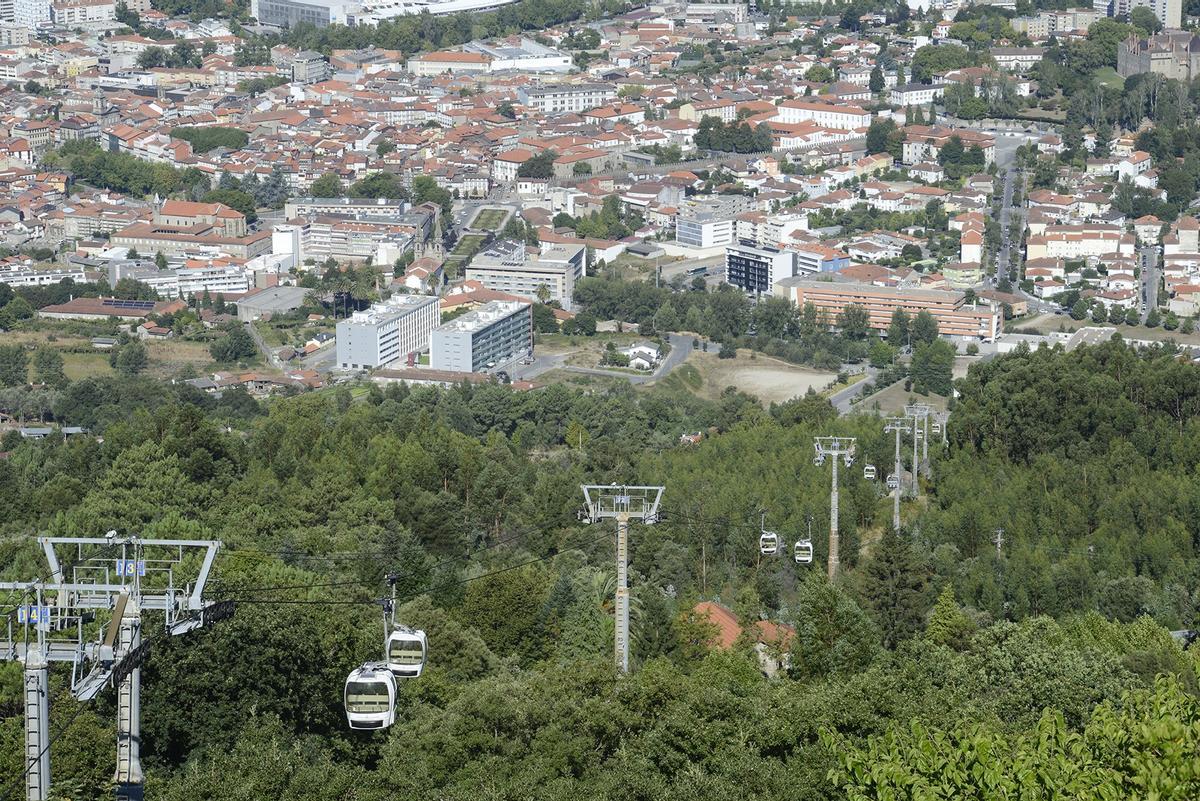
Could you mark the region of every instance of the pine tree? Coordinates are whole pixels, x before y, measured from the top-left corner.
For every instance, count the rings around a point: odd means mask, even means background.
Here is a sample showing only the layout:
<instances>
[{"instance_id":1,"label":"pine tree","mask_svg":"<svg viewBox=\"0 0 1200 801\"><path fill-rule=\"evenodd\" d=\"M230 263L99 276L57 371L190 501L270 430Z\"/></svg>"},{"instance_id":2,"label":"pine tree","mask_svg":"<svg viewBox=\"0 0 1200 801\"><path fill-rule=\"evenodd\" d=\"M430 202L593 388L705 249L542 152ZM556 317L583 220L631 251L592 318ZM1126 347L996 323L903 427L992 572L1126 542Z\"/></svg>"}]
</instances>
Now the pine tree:
<instances>
[{"instance_id":1,"label":"pine tree","mask_svg":"<svg viewBox=\"0 0 1200 801\"><path fill-rule=\"evenodd\" d=\"M948 646L959 650L967 646L971 637L973 626L972 622L957 604L952 584L947 583L939 595L925 630L925 639L930 642Z\"/></svg>"},{"instance_id":2,"label":"pine tree","mask_svg":"<svg viewBox=\"0 0 1200 801\"><path fill-rule=\"evenodd\" d=\"M642 664L648 660L658 657L676 658L679 654L680 644L671 602L657 587L646 585L639 594L641 605L640 613L632 638L633 659L638 664Z\"/></svg>"},{"instance_id":3,"label":"pine tree","mask_svg":"<svg viewBox=\"0 0 1200 801\"><path fill-rule=\"evenodd\" d=\"M884 647L894 649L904 640L921 631L926 603L927 572L901 534L889 526L876 546L866 568L866 584L864 594L881 627Z\"/></svg>"}]
</instances>

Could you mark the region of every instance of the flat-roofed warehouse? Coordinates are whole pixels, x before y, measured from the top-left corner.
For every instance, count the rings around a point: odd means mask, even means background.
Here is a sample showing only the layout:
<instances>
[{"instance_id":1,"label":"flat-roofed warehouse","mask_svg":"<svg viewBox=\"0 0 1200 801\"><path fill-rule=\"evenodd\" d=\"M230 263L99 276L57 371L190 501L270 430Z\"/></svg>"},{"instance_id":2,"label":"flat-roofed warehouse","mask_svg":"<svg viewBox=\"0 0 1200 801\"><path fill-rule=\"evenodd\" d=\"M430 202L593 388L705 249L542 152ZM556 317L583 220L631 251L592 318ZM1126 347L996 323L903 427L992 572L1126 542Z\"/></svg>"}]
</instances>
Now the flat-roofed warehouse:
<instances>
[{"instance_id":1,"label":"flat-roofed warehouse","mask_svg":"<svg viewBox=\"0 0 1200 801\"><path fill-rule=\"evenodd\" d=\"M237 302L238 319L247 322L292 311L303 305L306 297L311 290L302 287L288 286L274 286L251 292L241 297Z\"/></svg>"}]
</instances>

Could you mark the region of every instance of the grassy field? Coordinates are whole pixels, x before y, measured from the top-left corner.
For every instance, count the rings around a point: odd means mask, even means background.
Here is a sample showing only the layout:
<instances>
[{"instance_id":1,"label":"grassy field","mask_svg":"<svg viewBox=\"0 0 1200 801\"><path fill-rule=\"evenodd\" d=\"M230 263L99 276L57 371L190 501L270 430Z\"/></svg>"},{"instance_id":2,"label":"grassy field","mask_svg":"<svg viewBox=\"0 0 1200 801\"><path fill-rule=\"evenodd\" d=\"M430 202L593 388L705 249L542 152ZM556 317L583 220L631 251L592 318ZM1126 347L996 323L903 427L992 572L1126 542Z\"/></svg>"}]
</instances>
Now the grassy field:
<instances>
[{"instance_id":1,"label":"grassy field","mask_svg":"<svg viewBox=\"0 0 1200 801\"><path fill-rule=\"evenodd\" d=\"M904 390L904 382L898 382L864 399L854 406L854 410L864 410L876 412L882 415L895 414L903 414L904 405L919 403L924 403L939 411L945 411L947 407L947 398L935 394L919 395L914 392Z\"/></svg>"},{"instance_id":2,"label":"grassy field","mask_svg":"<svg viewBox=\"0 0 1200 801\"><path fill-rule=\"evenodd\" d=\"M469 227L471 228L492 231L498 231L505 223L509 215L508 211L503 209L489 208L484 208L479 211L473 219Z\"/></svg>"},{"instance_id":3,"label":"grassy field","mask_svg":"<svg viewBox=\"0 0 1200 801\"><path fill-rule=\"evenodd\" d=\"M24 329L5 332L4 342L22 344L29 350L43 346L49 346L61 352L64 362L64 371L69 379L78 380L86 377L107 375L114 372L109 362L110 351L93 349L90 338L71 332L66 326L56 327L42 322L35 330ZM213 362L206 342L172 339L163 341L147 341L149 360L148 372L153 375L165 377L175 376L184 366L190 366L202 373ZM32 352L30 352L30 379L32 380Z\"/></svg>"},{"instance_id":4,"label":"grassy field","mask_svg":"<svg viewBox=\"0 0 1200 801\"><path fill-rule=\"evenodd\" d=\"M534 380L539 384L545 385L554 384L562 384L585 389L602 389L615 386L629 386L629 382L621 377L610 377L574 372L562 369L555 369L542 374Z\"/></svg>"},{"instance_id":5,"label":"grassy field","mask_svg":"<svg viewBox=\"0 0 1200 801\"><path fill-rule=\"evenodd\" d=\"M115 372L110 364L107 352L96 351L91 353L73 352L63 352L64 371L68 379L74 381L90 377L104 376ZM30 381L33 378L31 366Z\"/></svg>"},{"instance_id":6,"label":"grassy field","mask_svg":"<svg viewBox=\"0 0 1200 801\"><path fill-rule=\"evenodd\" d=\"M728 385L759 398L765 404L783 402L804 394L811 388L820 392L837 377L832 373L802 367L758 354L751 360L749 350L739 350L737 359L719 359L715 351L706 352L693 352L685 363L660 383L685 389L702 397L716 399Z\"/></svg>"},{"instance_id":7,"label":"grassy field","mask_svg":"<svg viewBox=\"0 0 1200 801\"><path fill-rule=\"evenodd\" d=\"M600 360L610 341L619 349L645 339L634 334L624 333L605 333L593 337L575 336L568 336L560 334L539 334L535 344L538 356L569 354L564 363L569 366L592 368L601 367ZM642 374L637 371L631 371L632 374Z\"/></svg>"},{"instance_id":8,"label":"grassy field","mask_svg":"<svg viewBox=\"0 0 1200 801\"><path fill-rule=\"evenodd\" d=\"M1097 69L1092 76L1100 83L1105 86L1119 91L1123 90L1125 81L1116 71L1113 67L1108 66Z\"/></svg>"}]
</instances>

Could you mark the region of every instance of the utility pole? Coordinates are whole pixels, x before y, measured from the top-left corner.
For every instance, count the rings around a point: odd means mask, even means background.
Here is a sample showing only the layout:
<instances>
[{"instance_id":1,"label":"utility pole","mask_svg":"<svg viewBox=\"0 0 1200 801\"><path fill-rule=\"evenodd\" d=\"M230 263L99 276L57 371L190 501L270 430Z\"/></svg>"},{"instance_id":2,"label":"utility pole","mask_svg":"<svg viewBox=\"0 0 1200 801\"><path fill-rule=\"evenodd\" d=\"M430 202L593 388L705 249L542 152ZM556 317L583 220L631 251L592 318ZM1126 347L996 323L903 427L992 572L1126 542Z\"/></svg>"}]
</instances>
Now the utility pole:
<instances>
[{"instance_id":1,"label":"utility pole","mask_svg":"<svg viewBox=\"0 0 1200 801\"><path fill-rule=\"evenodd\" d=\"M628 528L630 519L637 519L650 526L657 522L659 506L664 486L620 486L614 485L581 485L585 500L585 508L580 517L590 523L605 519L615 519L617 526L616 558L617 562L617 584L615 592L615 659L618 669L625 674L629 671L630 637L630 598L628 584Z\"/></svg>"},{"instance_id":2,"label":"utility pole","mask_svg":"<svg viewBox=\"0 0 1200 801\"><path fill-rule=\"evenodd\" d=\"M47 578L21 582L0 582L0 590L21 590L32 603L26 603L0 625L0 660L15 660L24 663L25 769L26 801L46 801L52 797L50 771L52 737L49 732L49 663L72 663L70 692L80 701L90 701L111 683L117 687L117 766L114 776L117 798L141 801L143 776L140 760L140 665L147 649L141 639L141 611L163 612L165 629L175 636L199 628L212 604L202 594L221 542L204 540L151 540L131 536L119 538L111 531L107 537L38 537L50 569ZM198 572L189 581L177 573L194 564L197 549L204 551ZM64 567L56 549L68 546L75 550L75 558ZM106 615L108 619L95 628L89 624ZM103 635L92 640L97 627Z\"/></svg>"},{"instance_id":3,"label":"utility pole","mask_svg":"<svg viewBox=\"0 0 1200 801\"><path fill-rule=\"evenodd\" d=\"M896 485L892 490L894 503L893 514L893 528L898 533L900 529L900 503L902 488L901 435L911 432L912 428L906 417L892 416L885 419L885 432L895 432L895 443L894 474L896 481Z\"/></svg>"},{"instance_id":4,"label":"utility pole","mask_svg":"<svg viewBox=\"0 0 1200 801\"><path fill-rule=\"evenodd\" d=\"M819 467L823 465L827 456L832 456L831 509L828 563L827 567L829 579L834 581L840 564L838 518L839 509L838 486L838 456L842 457L847 468L852 465L856 439L851 437L814 437L814 449L816 453L814 464Z\"/></svg>"}]
</instances>

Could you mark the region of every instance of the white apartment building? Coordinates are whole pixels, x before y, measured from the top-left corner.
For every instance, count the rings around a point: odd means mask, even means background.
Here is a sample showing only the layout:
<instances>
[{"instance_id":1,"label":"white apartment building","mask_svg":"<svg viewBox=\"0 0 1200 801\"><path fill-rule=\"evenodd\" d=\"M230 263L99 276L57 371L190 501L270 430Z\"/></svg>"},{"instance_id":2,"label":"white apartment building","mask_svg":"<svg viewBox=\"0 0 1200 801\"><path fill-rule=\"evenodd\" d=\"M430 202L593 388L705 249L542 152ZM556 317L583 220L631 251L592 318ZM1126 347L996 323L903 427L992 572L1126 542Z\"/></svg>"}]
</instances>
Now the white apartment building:
<instances>
[{"instance_id":1,"label":"white apartment building","mask_svg":"<svg viewBox=\"0 0 1200 801\"><path fill-rule=\"evenodd\" d=\"M869 127L872 117L871 112L856 106L846 105L838 105L802 100L788 100L779 105L775 118L780 122L791 124L810 121L825 127L846 130L852 130Z\"/></svg>"},{"instance_id":2,"label":"white apartment building","mask_svg":"<svg viewBox=\"0 0 1200 801\"><path fill-rule=\"evenodd\" d=\"M796 252L789 250L781 250L776 248L755 246L747 243L742 243L727 246L725 256L725 282L756 295L770 295L776 282L796 274Z\"/></svg>"},{"instance_id":3,"label":"white apartment building","mask_svg":"<svg viewBox=\"0 0 1200 801\"><path fill-rule=\"evenodd\" d=\"M24 27L34 29L43 23L49 22L51 18L51 7L50 0L14 0L13 7L13 21Z\"/></svg>"},{"instance_id":4,"label":"white apartment building","mask_svg":"<svg viewBox=\"0 0 1200 801\"><path fill-rule=\"evenodd\" d=\"M1030 236L1027 241L1027 260L1046 258L1082 259L1100 259L1106 256L1118 256L1133 257L1135 250L1135 237L1121 226L1111 225L1049 225L1042 234Z\"/></svg>"},{"instance_id":5,"label":"white apartment building","mask_svg":"<svg viewBox=\"0 0 1200 801\"><path fill-rule=\"evenodd\" d=\"M116 4L113 0L57 0L50 7L50 13L51 21L57 25L68 26L79 26L89 23L115 20Z\"/></svg>"},{"instance_id":6,"label":"white apartment building","mask_svg":"<svg viewBox=\"0 0 1200 801\"><path fill-rule=\"evenodd\" d=\"M537 255L528 254L524 243L502 240L476 255L466 269L465 276L468 280L479 280L486 288L534 301L558 301L564 310L573 311L573 294L575 285L585 274L586 245L552 244L544 245Z\"/></svg>"},{"instance_id":7,"label":"white apartment building","mask_svg":"<svg viewBox=\"0 0 1200 801\"><path fill-rule=\"evenodd\" d=\"M1182 0L1112 0L1110 17L1127 17L1135 7L1147 7L1152 11L1162 24L1165 29L1180 29L1182 19Z\"/></svg>"},{"instance_id":8,"label":"white apartment building","mask_svg":"<svg viewBox=\"0 0 1200 801\"><path fill-rule=\"evenodd\" d=\"M429 347L431 331L441 322L438 297L422 295L396 295L338 322L336 330L336 363L343 370L370 369L383 366L423 351Z\"/></svg>"},{"instance_id":9,"label":"white apartment building","mask_svg":"<svg viewBox=\"0 0 1200 801\"><path fill-rule=\"evenodd\" d=\"M613 101L617 96L615 86L610 84L587 83L521 88L518 95L521 103L544 113L579 113Z\"/></svg>"},{"instance_id":10,"label":"white apartment building","mask_svg":"<svg viewBox=\"0 0 1200 801\"><path fill-rule=\"evenodd\" d=\"M42 264L44 265L16 265L0 267L0 283L12 286L43 286L56 284L68 277L77 282L86 282L88 279L82 267L77 265L59 266Z\"/></svg>"},{"instance_id":11,"label":"white apartment building","mask_svg":"<svg viewBox=\"0 0 1200 801\"><path fill-rule=\"evenodd\" d=\"M470 312L435 328L430 335L431 355L430 362L432 369L456 372L482 372L497 368L533 351L532 305L519 301L491 301Z\"/></svg>"},{"instance_id":12,"label":"white apartment building","mask_svg":"<svg viewBox=\"0 0 1200 801\"><path fill-rule=\"evenodd\" d=\"M201 295L206 291L213 297L219 294L226 295L239 295L249 291L253 286L252 275L239 267L230 266L205 265L194 267L184 267L176 270L176 294L181 294L186 297Z\"/></svg>"},{"instance_id":13,"label":"white apartment building","mask_svg":"<svg viewBox=\"0 0 1200 801\"><path fill-rule=\"evenodd\" d=\"M0 47L20 47L28 45L32 37L32 31L26 27L10 21L0 22ZM10 17L13 8L11 0L7 2ZM3 9L4 1L0 0L0 14L4 13Z\"/></svg>"},{"instance_id":14,"label":"white apartment building","mask_svg":"<svg viewBox=\"0 0 1200 801\"><path fill-rule=\"evenodd\" d=\"M518 171L523 163L534 156L532 152L523 148L516 148L506 152L497 154L493 160L491 172L492 180L497 183L508 183L516 180Z\"/></svg>"},{"instance_id":15,"label":"white apartment building","mask_svg":"<svg viewBox=\"0 0 1200 801\"><path fill-rule=\"evenodd\" d=\"M735 222L735 230L736 240L740 242L750 242L760 246L777 247L790 240L793 233L807 229L807 216L798 214L778 214L768 215L752 212L739 215Z\"/></svg>"},{"instance_id":16,"label":"white apartment building","mask_svg":"<svg viewBox=\"0 0 1200 801\"><path fill-rule=\"evenodd\" d=\"M889 101L892 105L905 107L914 106L926 106L931 104L942 97L948 85L944 83L932 84L920 84L911 83L900 86L896 86L891 89Z\"/></svg>"},{"instance_id":17,"label":"white apartment building","mask_svg":"<svg viewBox=\"0 0 1200 801\"><path fill-rule=\"evenodd\" d=\"M693 211L680 212L676 220L676 241L681 244L704 249L727 246L733 243L736 228L735 221L731 215L714 210L697 210Z\"/></svg>"}]
</instances>

